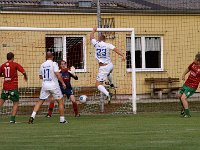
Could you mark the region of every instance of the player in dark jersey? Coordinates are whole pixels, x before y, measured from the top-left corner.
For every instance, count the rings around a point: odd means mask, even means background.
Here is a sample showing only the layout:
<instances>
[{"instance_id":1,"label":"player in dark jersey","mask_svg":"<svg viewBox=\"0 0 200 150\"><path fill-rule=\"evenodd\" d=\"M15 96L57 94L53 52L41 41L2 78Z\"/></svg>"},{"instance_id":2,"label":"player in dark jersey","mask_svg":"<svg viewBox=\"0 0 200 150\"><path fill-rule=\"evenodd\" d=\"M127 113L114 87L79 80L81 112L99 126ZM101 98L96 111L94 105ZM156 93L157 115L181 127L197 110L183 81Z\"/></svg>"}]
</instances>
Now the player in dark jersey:
<instances>
[{"instance_id":1,"label":"player in dark jersey","mask_svg":"<svg viewBox=\"0 0 200 150\"><path fill-rule=\"evenodd\" d=\"M63 61L61 61L60 68L61 69L60 73L66 85L66 89L63 89L62 85L60 85L61 90L63 95L70 99L72 103L74 112L75 113L75 117L79 117L80 115L78 111L78 105L77 105L75 97L73 91L70 80L71 80L71 77L75 79L76 80L78 80L78 78L75 74L75 68L73 67L71 67L71 69L66 68L66 63L63 59ZM48 115L47 113L46 117L50 117L52 116L52 112L54 107L54 102L51 100L48 111Z\"/></svg>"},{"instance_id":2,"label":"player in dark jersey","mask_svg":"<svg viewBox=\"0 0 200 150\"><path fill-rule=\"evenodd\" d=\"M186 74L190 73L187 79L184 84L180 90L178 97L180 99L182 106L182 110L181 115L183 115L183 117L191 117L190 112L188 106L187 98L188 98L195 93L196 89L197 89L200 82L200 53L196 54L194 62L191 64L189 66L185 71L182 76L182 79L185 80L185 78Z\"/></svg>"},{"instance_id":3,"label":"player in dark jersey","mask_svg":"<svg viewBox=\"0 0 200 150\"><path fill-rule=\"evenodd\" d=\"M27 76L25 71L21 65L15 62L14 61L14 55L12 52L8 52L10 53L7 53L7 62L1 65L0 70L0 75L4 77L3 89L2 90L0 102L0 107L3 106L4 102L9 99L13 102L13 104L12 115L10 119L10 123L15 123L15 117L18 109L19 101L18 83L18 76L17 71L21 72L24 76L24 80L27 81Z\"/></svg>"}]
</instances>

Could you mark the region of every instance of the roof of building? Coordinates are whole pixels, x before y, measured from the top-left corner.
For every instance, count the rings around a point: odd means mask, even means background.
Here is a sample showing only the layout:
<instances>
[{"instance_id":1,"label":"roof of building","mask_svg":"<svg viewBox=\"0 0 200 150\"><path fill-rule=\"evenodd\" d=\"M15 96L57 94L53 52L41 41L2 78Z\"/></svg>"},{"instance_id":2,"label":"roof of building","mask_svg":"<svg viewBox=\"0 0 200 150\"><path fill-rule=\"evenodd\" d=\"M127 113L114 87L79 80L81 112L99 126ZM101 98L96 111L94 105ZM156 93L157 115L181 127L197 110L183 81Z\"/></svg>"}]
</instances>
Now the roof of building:
<instances>
[{"instance_id":1,"label":"roof of building","mask_svg":"<svg viewBox=\"0 0 200 150\"><path fill-rule=\"evenodd\" d=\"M124 13L128 12L135 13L190 13L200 13L200 0L99 0L100 2L101 12L104 13L108 12L111 13ZM42 12L73 12L90 13L94 13L96 12L97 4L97 0L0 0L0 10L3 11L21 11ZM88 2L89 6L82 5L82 8L80 4L81 2L85 2L84 3Z\"/></svg>"}]
</instances>

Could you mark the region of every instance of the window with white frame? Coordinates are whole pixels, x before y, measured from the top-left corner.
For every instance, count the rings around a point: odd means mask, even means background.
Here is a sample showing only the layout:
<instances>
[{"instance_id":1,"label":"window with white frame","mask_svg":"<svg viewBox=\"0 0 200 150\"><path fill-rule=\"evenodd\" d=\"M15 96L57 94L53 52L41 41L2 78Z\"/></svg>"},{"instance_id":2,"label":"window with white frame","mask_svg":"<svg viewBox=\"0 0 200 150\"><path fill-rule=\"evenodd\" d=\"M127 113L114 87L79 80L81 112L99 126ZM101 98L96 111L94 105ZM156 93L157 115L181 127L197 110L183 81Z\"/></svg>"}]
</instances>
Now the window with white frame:
<instances>
[{"instance_id":1,"label":"window with white frame","mask_svg":"<svg viewBox=\"0 0 200 150\"><path fill-rule=\"evenodd\" d=\"M58 64L61 60L65 60L67 63L67 67L69 67L74 66L77 70L77 71L81 72L85 71L85 64L86 66L85 59L85 46L84 48L85 42L85 37L83 36L47 36L46 39L45 43L46 45L46 51L50 51L53 52L54 56L54 61L58 62Z\"/></svg>"},{"instance_id":2,"label":"window with white frame","mask_svg":"<svg viewBox=\"0 0 200 150\"><path fill-rule=\"evenodd\" d=\"M142 36L138 37L135 37L135 63L136 71L161 71L163 70L162 63L162 50L163 44L162 39L164 39L160 36ZM131 39L132 38L128 37L126 39L126 54L127 60L126 65L127 69L130 69L131 67L131 51L130 53L131 47Z\"/></svg>"}]
</instances>

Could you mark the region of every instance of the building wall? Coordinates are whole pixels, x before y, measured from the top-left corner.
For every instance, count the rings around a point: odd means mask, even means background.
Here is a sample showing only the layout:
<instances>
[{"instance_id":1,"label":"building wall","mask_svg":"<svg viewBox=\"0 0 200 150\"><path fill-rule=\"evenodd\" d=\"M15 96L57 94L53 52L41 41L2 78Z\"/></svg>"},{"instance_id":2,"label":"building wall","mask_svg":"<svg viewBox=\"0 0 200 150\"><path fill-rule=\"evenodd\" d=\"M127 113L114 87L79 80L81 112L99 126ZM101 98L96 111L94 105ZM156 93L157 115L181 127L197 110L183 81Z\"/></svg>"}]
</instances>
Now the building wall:
<instances>
[{"instance_id":1,"label":"building wall","mask_svg":"<svg viewBox=\"0 0 200 150\"><path fill-rule=\"evenodd\" d=\"M145 83L144 79L150 77L176 77L180 78L187 66L193 61L195 54L199 51L200 43L199 28L200 20L200 16L196 15L135 15L127 14L121 15L103 14L102 17L113 17L115 20L115 28L135 28L136 35L156 35L163 36L163 41L164 45L163 56L164 71L160 72L144 72L137 72L136 76L137 78L137 94L149 93L150 89L150 84ZM41 83L38 78L38 72L40 64L45 60L45 38L46 34L62 35L69 34L81 34L79 33L59 32L42 32L0 31L0 54L0 63L5 62L5 57L7 52L12 51L15 53L17 62L21 63L27 71L29 78L28 83L24 83L21 76L20 79L20 86L40 86ZM96 14L62 14L58 15L48 14L12 14L0 13L0 26L10 26L33 27L42 27L65 28L91 28L96 26ZM98 71L98 65L94 57L94 50L89 40L89 33L81 33L86 36L87 72L85 73L77 73L79 77L79 81L73 81L73 86L94 86L96 75ZM121 62L121 59L116 54L112 53L112 60L115 67L113 73L113 78L114 82L117 87L117 92L120 94L131 94L131 73L126 71L125 62ZM116 38L108 40L108 42L112 43L124 51L126 46L125 39L129 33L116 33ZM176 86L180 86L184 83L181 81L180 83L176 83Z\"/></svg>"}]
</instances>

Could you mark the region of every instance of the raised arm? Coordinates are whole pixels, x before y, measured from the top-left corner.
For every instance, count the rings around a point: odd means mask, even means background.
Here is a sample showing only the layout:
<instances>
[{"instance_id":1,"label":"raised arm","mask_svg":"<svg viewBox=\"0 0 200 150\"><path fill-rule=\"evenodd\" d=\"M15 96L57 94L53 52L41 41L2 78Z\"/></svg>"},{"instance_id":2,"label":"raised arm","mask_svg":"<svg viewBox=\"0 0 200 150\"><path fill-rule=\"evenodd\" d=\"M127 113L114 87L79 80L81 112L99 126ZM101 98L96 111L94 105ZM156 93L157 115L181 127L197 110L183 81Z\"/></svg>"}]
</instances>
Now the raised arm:
<instances>
[{"instance_id":1,"label":"raised arm","mask_svg":"<svg viewBox=\"0 0 200 150\"><path fill-rule=\"evenodd\" d=\"M76 74L75 73L75 68L76 67L72 66L71 65L70 70L68 70L69 73L71 77L75 79L76 80L78 80L78 78Z\"/></svg>"},{"instance_id":2,"label":"raised arm","mask_svg":"<svg viewBox=\"0 0 200 150\"><path fill-rule=\"evenodd\" d=\"M96 26L94 29L93 27L93 30L90 34L90 40L94 39L95 38L94 35L97 30Z\"/></svg>"},{"instance_id":3,"label":"raised arm","mask_svg":"<svg viewBox=\"0 0 200 150\"><path fill-rule=\"evenodd\" d=\"M121 52L122 51L117 48L114 48L113 51L114 51L119 55L122 57L122 61L125 61L126 59L125 55Z\"/></svg>"}]
</instances>

